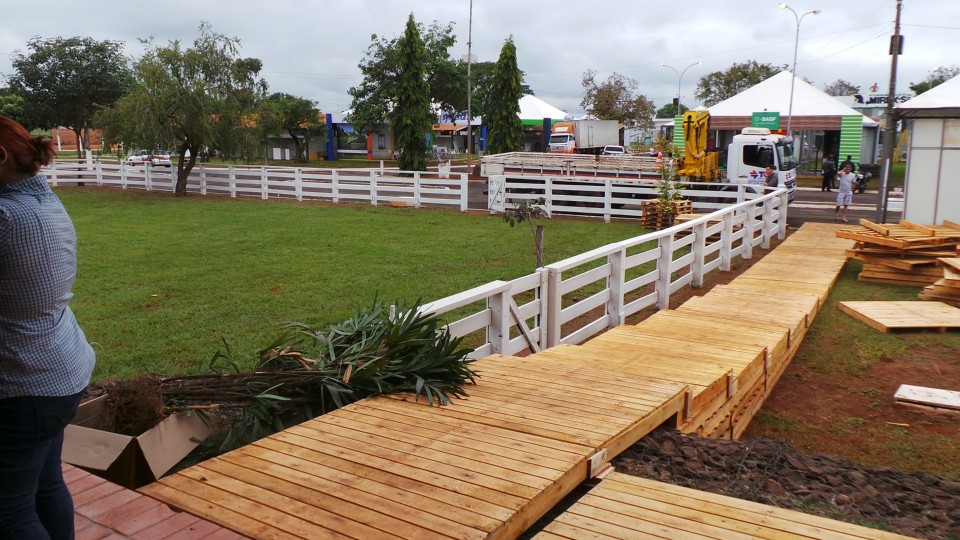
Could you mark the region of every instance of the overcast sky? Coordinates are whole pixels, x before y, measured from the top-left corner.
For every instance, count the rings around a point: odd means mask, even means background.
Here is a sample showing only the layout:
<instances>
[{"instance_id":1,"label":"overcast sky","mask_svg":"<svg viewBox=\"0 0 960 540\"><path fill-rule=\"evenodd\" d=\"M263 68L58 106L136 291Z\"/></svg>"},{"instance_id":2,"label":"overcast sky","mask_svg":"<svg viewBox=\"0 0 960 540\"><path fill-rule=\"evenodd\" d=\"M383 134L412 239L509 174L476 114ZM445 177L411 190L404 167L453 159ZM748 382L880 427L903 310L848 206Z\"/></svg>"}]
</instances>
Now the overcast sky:
<instances>
[{"instance_id":1,"label":"overcast sky","mask_svg":"<svg viewBox=\"0 0 960 540\"><path fill-rule=\"evenodd\" d=\"M473 53L479 61L495 61L506 37L514 36L519 64L536 96L572 114L581 113L582 73L591 68L602 81L614 71L639 82L639 91L660 107L677 95L678 74L660 64L672 65L678 73L699 60L702 64L688 68L682 79L683 104L693 105L696 82L705 74L750 60L777 65L792 64L796 18L774 0L715 0L656 2L617 0L473 0ZM466 56L470 0L231 0L164 0L157 2L105 0L49 0L38 4L10 1L0 10L0 74L11 74L11 53L24 49L30 37L79 36L124 41L126 55L136 58L143 50L138 38L153 37L158 44L177 39L192 43L201 20L210 21L215 31L241 39L243 56L260 58L271 92L284 92L315 100L324 112L338 112L350 107L349 88L360 83L358 66L373 35L399 36L411 11L419 22L453 22L458 41L451 52L455 58ZM800 14L819 9L820 15L807 14L801 23L796 72L819 88L840 78L859 86L864 94L876 82L886 94L890 75L889 38L893 30L897 0L794 0L788 4ZM906 52L899 59L897 92L908 92L908 83L922 81L933 67L960 64L960 0L904 0L901 20Z\"/></svg>"}]
</instances>

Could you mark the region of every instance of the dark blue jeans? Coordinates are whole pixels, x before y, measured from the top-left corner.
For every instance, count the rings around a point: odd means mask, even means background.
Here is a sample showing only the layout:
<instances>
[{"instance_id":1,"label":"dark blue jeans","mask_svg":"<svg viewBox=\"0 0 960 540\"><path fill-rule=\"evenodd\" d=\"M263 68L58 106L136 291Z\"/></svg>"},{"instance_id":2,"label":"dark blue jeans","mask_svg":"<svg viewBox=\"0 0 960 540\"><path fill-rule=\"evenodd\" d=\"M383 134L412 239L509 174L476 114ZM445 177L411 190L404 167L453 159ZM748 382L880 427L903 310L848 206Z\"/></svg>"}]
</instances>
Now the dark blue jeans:
<instances>
[{"instance_id":1,"label":"dark blue jeans","mask_svg":"<svg viewBox=\"0 0 960 540\"><path fill-rule=\"evenodd\" d=\"M82 394L63 397L20 397L0 399L0 540L69 539L74 538L74 512L72 498L62 478L61 455L64 428L75 415Z\"/></svg>"}]
</instances>

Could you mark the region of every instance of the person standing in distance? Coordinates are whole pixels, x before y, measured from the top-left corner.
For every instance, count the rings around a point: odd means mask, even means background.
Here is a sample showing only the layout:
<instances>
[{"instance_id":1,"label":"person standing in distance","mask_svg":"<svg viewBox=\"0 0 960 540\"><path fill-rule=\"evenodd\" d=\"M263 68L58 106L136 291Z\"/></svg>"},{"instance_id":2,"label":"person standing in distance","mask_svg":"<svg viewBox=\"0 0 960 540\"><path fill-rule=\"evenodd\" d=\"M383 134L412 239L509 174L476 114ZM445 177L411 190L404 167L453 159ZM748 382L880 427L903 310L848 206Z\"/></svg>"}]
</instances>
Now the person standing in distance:
<instances>
[{"instance_id":1,"label":"person standing in distance","mask_svg":"<svg viewBox=\"0 0 960 540\"><path fill-rule=\"evenodd\" d=\"M822 167L822 184L821 191L832 192L832 183L837 173L831 154L826 154L823 160Z\"/></svg>"},{"instance_id":2,"label":"person standing in distance","mask_svg":"<svg viewBox=\"0 0 960 540\"><path fill-rule=\"evenodd\" d=\"M68 214L39 171L55 157L51 141L31 136L19 123L0 115L0 480L0 539L70 539L74 537L74 512L72 499L61 474L61 455L64 429L75 414L94 367L95 355L68 305L76 275L76 233Z\"/></svg>"},{"instance_id":3,"label":"person standing in distance","mask_svg":"<svg viewBox=\"0 0 960 540\"><path fill-rule=\"evenodd\" d=\"M839 182L837 200L835 211L835 220L840 220L844 222L848 222L846 215L848 207L852 203L853 190L856 183L856 177L852 171L852 166L848 164L844 166L843 170L839 176ZM842 207L842 216L839 214Z\"/></svg>"}]
</instances>

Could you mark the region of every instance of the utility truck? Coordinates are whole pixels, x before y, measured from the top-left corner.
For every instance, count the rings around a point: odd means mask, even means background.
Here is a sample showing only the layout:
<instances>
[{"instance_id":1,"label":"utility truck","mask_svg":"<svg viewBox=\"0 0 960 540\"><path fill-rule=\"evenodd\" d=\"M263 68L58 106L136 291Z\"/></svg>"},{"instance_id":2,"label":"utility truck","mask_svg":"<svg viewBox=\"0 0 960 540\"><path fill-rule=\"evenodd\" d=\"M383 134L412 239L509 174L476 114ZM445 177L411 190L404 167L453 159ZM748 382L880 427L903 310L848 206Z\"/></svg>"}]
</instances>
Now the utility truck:
<instances>
[{"instance_id":1,"label":"utility truck","mask_svg":"<svg viewBox=\"0 0 960 540\"><path fill-rule=\"evenodd\" d=\"M620 145L619 134L619 122L615 120L576 120L565 122L558 122L552 126L549 142L549 153L568 154L587 154L600 155L606 145Z\"/></svg>"},{"instance_id":2,"label":"utility truck","mask_svg":"<svg viewBox=\"0 0 960 540\"><path fill-rule=\"evenodd\" d=\"M788 199L791 203L797 195L797 167L792 136L772 133L768 128L747 127L733 137L727 149L726 174L724 179L718 178L718 152L706 149L709 118L708 110L686 111L682 124L684 135L684 162L677 175L689 181L703 181L708 182L718 180L731 184L746 184L754 186L753 191L761 192L765 182L765 168L770 165L778 175L778 186L788 190Z\"/></svg>"}]
</instances>

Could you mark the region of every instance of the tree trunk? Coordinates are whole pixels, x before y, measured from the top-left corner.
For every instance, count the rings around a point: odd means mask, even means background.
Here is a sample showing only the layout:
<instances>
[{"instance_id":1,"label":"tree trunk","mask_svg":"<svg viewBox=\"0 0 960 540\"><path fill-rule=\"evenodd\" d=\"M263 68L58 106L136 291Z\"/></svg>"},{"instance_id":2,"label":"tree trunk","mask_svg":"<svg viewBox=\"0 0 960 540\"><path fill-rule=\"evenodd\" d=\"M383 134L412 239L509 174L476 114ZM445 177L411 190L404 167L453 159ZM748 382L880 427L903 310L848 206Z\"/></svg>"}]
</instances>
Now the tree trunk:
<instances>
[{"instance_id":1,"label":"tree trunk","mask_svg":"<svg viewBox=\"0 0 960 540\"><path fill-rule=\"evenodd\" d=\"M82 132L82 128L72 128L72 131L75 133L77 158L78 160L83 159L82 152L83 145Z\"/></svg>"},{"instance_id":2,"label":"tree trunk","mask_svg":"<svg viewBox=\"0 0 960 540\"><path fill-rule=\"evenodd\" d=\"M192 170L196 162L200 147L199 145L189 145L184 144L181 148L178 159L177 170L177 180L175 188L175 196L182 197L187 195L187 181ZM188 159L185 155L187 151L191 152Z\"/></svg>"},{"instance_id":3,"label":"tree trunk","mask_svg":"<svg viewBox=\"0 0 960 540\"><path fill-rule=\"evenodd\" d=\"M535 245L536 268L540 269L543 265L543 237L544 227L541 225L537 225L534 233Z\"/></svg>"}]
</instances>

